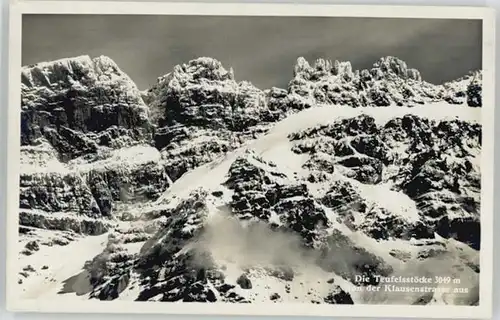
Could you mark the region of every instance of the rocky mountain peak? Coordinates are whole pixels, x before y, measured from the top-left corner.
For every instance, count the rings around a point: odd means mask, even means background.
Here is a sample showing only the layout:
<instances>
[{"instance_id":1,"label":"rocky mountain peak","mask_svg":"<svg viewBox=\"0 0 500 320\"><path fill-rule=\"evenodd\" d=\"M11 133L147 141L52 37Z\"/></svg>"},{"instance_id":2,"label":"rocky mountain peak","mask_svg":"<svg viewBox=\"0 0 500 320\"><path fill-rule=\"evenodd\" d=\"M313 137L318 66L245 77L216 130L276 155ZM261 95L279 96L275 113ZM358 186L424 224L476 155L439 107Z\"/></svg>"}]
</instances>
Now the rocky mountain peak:
<instances>
[{"instance_id":1,"label":"rocky mountain peak","mask_svg":"<svg viewBox=\"0 0 500 320\"><path fill-rule=\"evenodd\" d=\"M330 60L322 59L324 58L319 58L318 60L317 58L314 64L314 69L318 70L319 71L325 71L325 72L332 69L332 64Z\"/></svg>"},{"instance_id":2,"label":"rocky mountain peak","mask_svg":"<svg viewBox=\"0 0 500 320\"><path fill-rule=\"evenodd\" d=\"M372 73L380 78L390 76L396 76L403 79L409 79L417 81L421 81L422 79L419 71L415 69L408 68L407 63L399 58L392 56L381 57L373 66Z\"/></svg>"},{"instance_id":3,"label":"rocky mountain peak","mask_svg":"<svg viewBox=\"0 0 500 320\"><path fill-rule=\"evenodd\" d=\"M348 82L355 81L361 75L365 75L364 78L367 78L366 74L370 75L378 80L392 76L403 79L411 79L417 81L422 81L419 70L408 68L407 63L397 57L389 56L381 58L374 63L371 70L353 70L351 63L348 61L341 61L337 60L333 62L322 58L317 59L312 67L307 60L303 57L298 58L294 68L294 77L312 81L318 81L329 77L342 78Z\"/></svg>"},{"instance_id":4,"label":"rocky mountain peak","mask_svg":"<svg viewBox=\"0 0 500 320\"><path fill-rule=\"evenodd\" d=\"M308 61L303 57L299 57L296 62L295 66L294 67L294 77L298 77L297 76L311 71L311 67Z\"/></svg>"},{"instance_id":5,"label":"rocky mountain peak","mask_svg":"<svg viewBox=\"0 0 500 320\"><path fill-rule=\"evenodd\" d=\"M210 80L216 80L220 81L227 80L234 80L234 75L229 71L224 68L221 62L213 58L207 57L200 57L190 61L182 66L186 73L191 73L194 79L200 78L204 78Z\"/></svg>"},{"instance_id":6,"label":"rocky mountain peak","mask_svg":"<svg viewBox=\"0 0 500 320\"><path fill-rule=\"evenodd\" d=\"M265 125L276 120L266 106L266 94L248 81L235 82L232 68L226 69L219 60L211 58L201 57L184 64L175 66L173 71L158 79L158 82L143 96L148 105L152 121L156 127L154 139L154 145L161 153L166 162L166 166L170 176L174 180L192 168L211 161L216 157L237 147L248 139L252 139L266 131Z\"/></svg>"},{"instance_id":7,"label":"rocky mountain peak","mask_svg":"<svg viewBox=\"0 0 500 320\"><path fill-rule=\"evenodd\" d=\"M206 81L212 82L217 81L234 80L234 73L232 69L228 70L225 69L221 62L213 58L207 57L200 57L185 63L174 66L173 71L159 78L157 84L152 88L153 90L157 87L172 86L179 86L183 87L191 83L198 83Z\"/></svg>"},{"instance_id":8,"label":"rocky mountain peak","mask_svg":"<svg viewBox=\"0 0 500 320\"><path fill-rule=\"evenodd\" d=\"M133 81L108 57L102 56L94 58L87 56L80 56L23 67L21 74L22 83L21 114L21 137L22 145L34 145L44 138L57 150L59 159L67 161L85 154L96 153L102 148L118 148L151 140L151 128L148 117L148 109Z\"/></svg>"},{"instance_id":9,"label":"rocky mountain peak","mask_svg":"<svg viewBox=\"0 0 500 320\"><path fill-rule=\"evenodd\" d=\"M329 60L321 58L316 59L312 67L307 60L303 57L299 57L295 65L294 70L294 77L300 79L316 81L323 78L327 77L336 76L344 76L348 79L352 79L354 74L353 73L352 66L350 62L338 61L333 62Z\"/></svg>"},{"instance_id":10,"label":"rocky mountain peak","mask_svg":"<svg viewBox=\"0 0 500 320\"><path fill-rule=\"evenodd\" d=\"M343 76L347 77L347 79L352 79L353 77L353 71L351 63L348 61L340 61L336 60L334 64L332 72L334 75Z\"/></svg>"},{"instance_id":11,"label":"rocky mountain peak","mask_svg":"<svg viewBox=\"0 0 500 320\"><path fill-rule=\"evenodd\" d=\"M231 67L228 71L221 62L213 58L205 57L200 57L183 64L176 65L171 72L159 78L156 84L151 87L142 97L149 104L153 121L157 123L161 128L164 124L164 121L180 120L183 116L168 117L166 113L182 110L186 110L192 107L198 108L201 103L211 108L228 109L227 104L234 100L227 97L237 95L241 88L257 89L248 82L237 83L234 79L234 73Z\"/></svg>"},{"instance_id":12,"label":"rocky mountain peak","mask_svg":"<svg viewBox=\"0 0 500 320\"><path fill-rule=\"evenodd\" d=\"M351 63L347 61L333 61L318 58L312 66L303 56L299 58L294 68L294 78L288 83L288 96L283 99L290 108L300 110L320 104L347 105L353 107L382 106L407 106L444 101L450 104L465 104L475 107L480 107L482 102L479 94L482 84L479 76L469 77L467 81L461 79L442 85L437 85L424 81L419 71L409 67L405 61L393 56L387 56L381 58L374 63L372 68L359 70L353 70ZM283 105L283 101L279 104L272 96L273 104Z\"/></svg>"},{"instance_id":13,"label":"rocky mountain peak","mask_svg":"<svg viewBox=\"0 0 500 320\"><path fill-rule=\"evenodd\" d=\"M135 86L132 81L118 66L112 59L106 56L101 56L94 58L86 55L69 58L66 58L48 62L44 62L28 66L22 68L21 75L22 83L29 88L44 86L53 89L61 89L74 87L78 83L82 85L95 85L97 82L122 80L127 82L132 90Z\"/></svg>"}]
</instances>

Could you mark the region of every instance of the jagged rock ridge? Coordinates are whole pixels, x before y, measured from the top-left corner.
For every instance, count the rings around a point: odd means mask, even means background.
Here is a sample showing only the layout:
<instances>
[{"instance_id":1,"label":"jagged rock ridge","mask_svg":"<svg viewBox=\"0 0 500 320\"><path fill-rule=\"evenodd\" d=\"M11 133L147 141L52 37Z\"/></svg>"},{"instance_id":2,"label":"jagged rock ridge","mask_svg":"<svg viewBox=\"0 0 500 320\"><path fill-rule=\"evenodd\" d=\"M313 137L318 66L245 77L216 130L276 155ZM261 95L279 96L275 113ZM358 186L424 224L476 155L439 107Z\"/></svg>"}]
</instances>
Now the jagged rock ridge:
<instances>
[{"instance_id":1,"label":"jagged rock ridge","mask_svg":"<svg viewBox=\"0 0 500 320\"><path fill-rule=\"evenodd\" d=\"M453 104L467 104L474 107L480 107L481 73L476 72L458 81L448 83L441 85L434 85L423 80L418 70L409 68L405 62L395 57L389 56L376 61L371 69L353 70L350 62L330 61L318 58L312 67L304 58L299 58L294 69L294 78L289 82L286 104L292 104L299 108L306 108L316 104L337 104L355 107L378 106L383 107L392 105L403 106L413 106L426 103L444 101Z\"/></svg>"}]
</instances>

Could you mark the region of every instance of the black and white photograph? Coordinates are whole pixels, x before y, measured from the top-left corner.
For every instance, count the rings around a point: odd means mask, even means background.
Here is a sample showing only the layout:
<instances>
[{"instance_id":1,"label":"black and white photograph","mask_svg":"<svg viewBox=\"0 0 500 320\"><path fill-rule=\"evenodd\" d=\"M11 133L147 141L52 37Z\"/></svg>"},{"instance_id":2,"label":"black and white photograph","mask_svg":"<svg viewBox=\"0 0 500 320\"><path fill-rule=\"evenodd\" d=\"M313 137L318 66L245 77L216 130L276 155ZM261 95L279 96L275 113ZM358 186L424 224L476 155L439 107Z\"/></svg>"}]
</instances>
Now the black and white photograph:
<instances>
[{"instance_id":1,"label":"black and white photograph","mask_svg":"<svg viewBox=\"0 0 500 320\"><path fill-rule=\"evenodd\" d=\"M9 109L14 142L10 171L17 181L12 183L9 244L9 299L17 306L41 310L45 304L67 309L74 304L83 313L98 305L99 310L146 312L150 307L165 313L185 307L185 314L210 305L210 313L224 313L224 307L260 310L280 308L286 316L295 310L332 315L357 308L392 307L402 312L432 312L434 317L449 317L446 307L463 317L490 311L491 262L492 176L492 63L483 59L493 48L485 46L487 10L482 15L430 17L369 16L371 11L352 6L352 16L329 6L318 10L336 15L281 15L261 4L263 14L193 13L168 11L144 14L124 8L120 14L98 13L98 2L91 13L40 13L33 12L19 14L18 62L9 84L15 88Z\"/></svg>"}]
</instances>

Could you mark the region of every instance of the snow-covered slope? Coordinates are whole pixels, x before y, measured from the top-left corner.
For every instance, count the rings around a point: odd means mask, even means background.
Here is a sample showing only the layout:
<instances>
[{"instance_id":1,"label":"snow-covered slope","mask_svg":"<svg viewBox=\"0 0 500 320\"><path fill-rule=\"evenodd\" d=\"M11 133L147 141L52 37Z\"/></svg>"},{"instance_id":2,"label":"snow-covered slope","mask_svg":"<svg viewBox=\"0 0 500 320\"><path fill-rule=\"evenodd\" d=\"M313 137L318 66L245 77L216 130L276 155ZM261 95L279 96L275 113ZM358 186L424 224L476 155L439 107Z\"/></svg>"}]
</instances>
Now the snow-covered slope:
<instances>
[{"instance_id":1,"label":"snow-covered slope","mask_svg":"<svg viewBox=\"0 0 500 320\"><path fill-rule=\"evenodd\" d=\"M476 304L478 299L481 118L481 107L480 73L439 87L423 81L418 72L392 56L379 60L370 71L353 72L348 63L319 61L311 68L304 59L299 59L289 88L262 91L248 82L237 82L234 75L213 58L200 58L176 67L147 92L139 92L130 79L108 58L77 57L23 68L23 84L20 210L20 264L19 287L22 297L79 299L226 302L261 302L451 304ZM373 292L362 289L378 283L377 276L446 276L459 277L469 293L418 292L403 294L395 292ZM50 261L77 251L80 257L56 266ZM356 276L366 277L362 284ZM461 99L451 101L449 95Z\"/></svg>"}]
</instances>

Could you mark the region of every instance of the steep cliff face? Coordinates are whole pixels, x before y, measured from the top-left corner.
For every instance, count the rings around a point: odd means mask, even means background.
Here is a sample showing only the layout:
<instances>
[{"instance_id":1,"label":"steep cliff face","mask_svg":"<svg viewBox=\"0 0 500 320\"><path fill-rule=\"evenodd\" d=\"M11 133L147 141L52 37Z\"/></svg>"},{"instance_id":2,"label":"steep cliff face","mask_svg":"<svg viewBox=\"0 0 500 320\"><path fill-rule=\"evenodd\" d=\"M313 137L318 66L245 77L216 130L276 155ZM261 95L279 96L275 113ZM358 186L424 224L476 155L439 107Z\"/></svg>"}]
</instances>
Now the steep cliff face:
<instances>
[{"instance_id":1,"label":"steep cliff face","mask_svg":"<svg viewBox=\"0 0 500 320\"><path fill-rule=\"evenodd\" d=\"M424 82L419 73L395 57L382 58L369 70L353 71L349 63L318 60L312 68L304 59L298 59L289 88L262 91L246 81L236 82L234 73L213 58L199 58L177 66L146 92L139 92L133 82L108 58L77 57L25 67L22 74L20 212L21 264L50 248L79 246L99 235L108 235L83 266L76 266L74 278L53 280L64 282L63 291L101 300L128 299L144 301L251 302L366 303L433 303L474 304L479 270L478 255L480 240L480 168L481 136L480 109L470 107L482 107L480 73L439 86ZM374 276L434 274L443 270L470 280L471 294L442 296L361 294L357 288L378 282ZM28 273L23 272L20 282L30 292ZM355 275L365 275L366 283L357 282Z\"/></svg>"},{"instance_id":2,"label":"steep cliff face","mask_svg":"<svg viewBox=\"0 0 500 320\"><path fill-rule=\"evenodd\" d=\"M297 142L294 147L294 153L311 155L305 166L324 176L320 177L310 176L311 181L326 179L324 172L336 172L362 183L365 187L382 185L392 190L402 193L414 202L416 207L407 208L409 214L420 217L417 221L407 222L400 213L395 214L388 211L372 208L370 213L355 187L348 184L341 184L330 190L325 199L332 206L343 205L342 195L352 198L364 218L360 225L367 228L370 235L376 239L389 237L418 238L432 237L435 232L446 238L451 237L479 249L479 236L480 188L480 172L478 160L481 148L481 125L459 120L435 121L412 115L393 118L382 126L377 126L374 117L363 115L356 118L347 119L333 125L316 127L292 135L291 139ZM347 211L350 220L355 220L352 215L355 211L350 207Z\"/></svg>"},{"instance_id":3,"label":"steep cliff face","mask_svg":"<svg viewBox=\"0 0 500 320\"><path fill-rule=\"evenodd\" d=\"M141 193L143 197L152 199L168 187L169 179L163 167L155 161L155 148L148 147L152 139L153 127L149 119L148 109L134 83L110 58L102 56L92 59L88 55L24 67L21 75L22 87L21 120L21 151L20 206L22 213L21 225L39 227L34 221L38 219L48 219L54 222L44 226L48 229L68 230L79 233L79 229L71 226L83 216L90 225L98 226L93 233L99 234L105 232L112 223L115 203L126 201L126 192ZM41 214L35 210L43 210Z\"/></svg>"},{"instance_id":4,"label":"steep cliff face","mask_svg":"<svg viewBox=\"0 0 500 320\"><path fill-rule=\"evenodd\" d=\"M46 63L42 63L23 68L21 76L22 86L21 121L21 145L34 145L45 139L49 141L57 151L61 160L66 161L84 155L96 153L100 147L119 148L151 140L151 126L148 119L148 110L141 98L140 93L130 78L120 70L112 60L103 56L92 59L88 55Z\"/></svg>"},{"instance_id":5,"label":"steep cliff face","mask_svg":"<svg viewBox=\"0 0 500 320\"><path fill-rule=\"evenodd\" d=\"M233 150L246 141L252 139L266 131L270 123L276 121L280 116L268 110L265 93L246 81L236 82L232 70L227 71L218 60L210 58L200 58L190 61L186 64L176 66L172 72L158 79L158 83L145 93L145 98L148 102L157 127L154 137L154 145L161 153L167 164L168 171L173 180L195 167L213 160L229 151Z\"/></svg>"}]
</instances>

